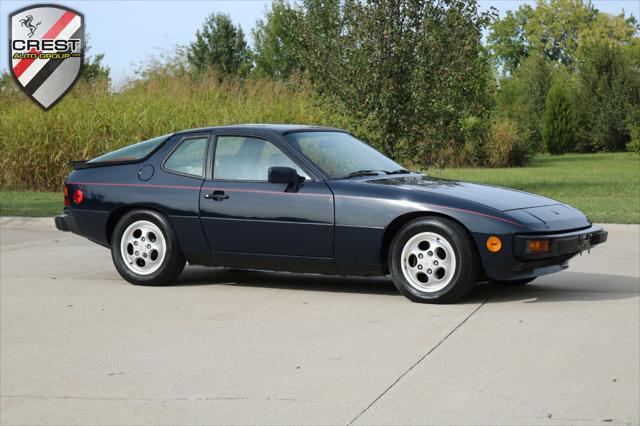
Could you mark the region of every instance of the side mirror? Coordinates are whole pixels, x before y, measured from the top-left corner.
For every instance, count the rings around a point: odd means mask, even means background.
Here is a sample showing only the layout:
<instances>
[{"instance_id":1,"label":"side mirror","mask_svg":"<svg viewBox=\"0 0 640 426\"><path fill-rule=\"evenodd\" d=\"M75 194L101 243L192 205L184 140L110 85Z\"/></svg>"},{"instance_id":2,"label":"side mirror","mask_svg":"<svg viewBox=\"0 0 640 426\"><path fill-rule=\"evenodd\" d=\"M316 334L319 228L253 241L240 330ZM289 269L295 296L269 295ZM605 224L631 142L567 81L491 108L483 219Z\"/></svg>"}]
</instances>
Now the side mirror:
<instances>
[{"instance_id":1,"label":"side mirror","mask_svg":"<svg viewBox=\"0 0 640 426\"><path fill-rule=\"evenodd\" d=\"M296 192L299 188L301 183L304 182L305 178L298 175L296 170L292 168L288 167L270 167L268 171L268 182L271 183L283 184L287 184L286 192Z\"/></svg>"},{"instance_id":2,"label":"side mirror","mask_svg":"<svg viewBox=\"0 0 640 426\"><path fill-rule=\"evenodd\" d=\"M298 180L298 176L296 170L292 168L288 167L270 167L268 171L268 182L270 183L287 184L296 182Z\"/></svg>"}]
</instances>

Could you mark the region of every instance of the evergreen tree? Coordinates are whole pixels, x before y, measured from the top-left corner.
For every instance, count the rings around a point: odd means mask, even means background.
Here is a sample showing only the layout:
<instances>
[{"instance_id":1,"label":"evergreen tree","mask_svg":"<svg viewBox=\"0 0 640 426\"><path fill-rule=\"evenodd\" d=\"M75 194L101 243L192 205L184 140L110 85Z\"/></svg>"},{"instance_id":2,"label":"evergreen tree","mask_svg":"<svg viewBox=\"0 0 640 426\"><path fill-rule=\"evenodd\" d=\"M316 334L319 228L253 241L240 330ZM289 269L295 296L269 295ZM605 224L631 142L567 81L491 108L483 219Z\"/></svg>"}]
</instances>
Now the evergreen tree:
<instances>
[{"instance_id":1,"label":"evergreen tree","mask_svg":"<svg viewBox=\"0 0 640 426\"><path fill-rule=\"evenodd\" d=\"M576 114L569 94L568 83L568 79L564 78L557 78L547 95L543 122L542 137L549 153L554 154L562 154L574 149L576 143L577 125Z\"/></svg>"},{"instance_id":2,"label":"evergreen tree","mask_svg":"<svg viewBox=\"0 0 640 426\"><path fill-rule=\"evenodd\" d=\"M216 13L207 17L201 30L197 31L195 41L188 47L187 58L190 66L197 71L204 71L213 68L223 74L232 75L246 75L251 68L250 53L242 29L235 26L227 14Z\"/></svg>"}]
</instances>

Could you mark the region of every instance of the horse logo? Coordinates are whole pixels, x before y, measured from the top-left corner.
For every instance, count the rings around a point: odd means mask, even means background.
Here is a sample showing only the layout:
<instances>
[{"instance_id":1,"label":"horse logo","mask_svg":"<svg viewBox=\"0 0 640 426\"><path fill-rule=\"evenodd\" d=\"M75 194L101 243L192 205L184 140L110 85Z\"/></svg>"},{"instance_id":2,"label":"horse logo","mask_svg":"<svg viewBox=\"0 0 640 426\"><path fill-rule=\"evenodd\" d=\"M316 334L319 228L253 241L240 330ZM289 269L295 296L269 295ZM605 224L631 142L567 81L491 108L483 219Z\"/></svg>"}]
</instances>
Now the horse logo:
<instances>
[{"instance_id":1,"label":"horse logo","mask_svg":"<svg viewBox=\"0 0 640 426\"><path fill-rule=\"evenodd\" d=\"M29 31L29 38L33 37L38 26L41 25L41 21L34 25L32 22L33 20L33 15L28 15L24 18L19 20L21 26L27 27Z\"/></svg>"}]
</instances>

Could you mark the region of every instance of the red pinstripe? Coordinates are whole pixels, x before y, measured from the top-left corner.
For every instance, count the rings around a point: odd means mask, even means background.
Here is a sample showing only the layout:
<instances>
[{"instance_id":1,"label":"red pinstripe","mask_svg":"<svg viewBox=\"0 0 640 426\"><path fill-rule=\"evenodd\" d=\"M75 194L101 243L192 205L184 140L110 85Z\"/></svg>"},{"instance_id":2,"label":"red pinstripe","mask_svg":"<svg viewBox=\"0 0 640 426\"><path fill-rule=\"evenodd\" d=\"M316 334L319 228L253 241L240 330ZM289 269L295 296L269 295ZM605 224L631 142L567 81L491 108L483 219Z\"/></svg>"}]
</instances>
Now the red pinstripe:
<instances>
[{"instance_id":1,"label":"red pinstripe","mask_svg":"<svg viewBox=\"0 0 640 426\"><path fill-rule=\"evenodd\" d=\"M318 196L323 197L331 197L324 194L308 193L296 193L272 191L235 188L220 188L189 186L169 185L147 184L113 183L93 182L67 182L67 184L76 185L114 186L121 187L140 187L159 188L176 189L197 190L224 191L235 192L256 193L278 195ZM524 225L514 221L491 215L475 211L459 208L447 206L431 204L422 204L434 208L440 208L458 211L481 216L511 224L524 228ZM356 198L377 200L373 197L344 195L336 195L335 198Z\"/></svg>"},{"instance_id":2,"label":"red pinstripe","mask_svg":"<svg viewBox=\"0 0 640 426\"><path fill-rule=\"evenodd\" d=\"M83 185L106 186L129 187L144 187L159 188L180 189L184 189L199 190L201 187L191 186L168 185L146 184L140 184L118 183L114 183L92 182L67 182L67 184L74 185Z\"/></svg>"}]
</instances>

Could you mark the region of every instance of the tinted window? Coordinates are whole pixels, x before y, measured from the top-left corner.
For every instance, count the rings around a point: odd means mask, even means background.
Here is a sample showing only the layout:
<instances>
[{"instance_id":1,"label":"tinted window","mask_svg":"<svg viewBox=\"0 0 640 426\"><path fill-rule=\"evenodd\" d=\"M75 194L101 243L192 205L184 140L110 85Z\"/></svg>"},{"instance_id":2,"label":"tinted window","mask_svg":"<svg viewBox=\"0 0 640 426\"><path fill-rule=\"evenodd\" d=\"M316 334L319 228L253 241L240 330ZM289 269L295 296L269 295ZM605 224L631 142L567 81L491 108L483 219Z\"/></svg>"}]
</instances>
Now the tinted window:
<instances>
[{"instance_id":1,"label":"tinted window","mask_svg":"<svg viewBox=\"0 0 640 426\"><path fill-rule=\"evenodd\" d=\"M217 138L214 167L214 179L239 180L268 181L268 169L275 166L290 167L296 169L298 174L308 179L308 175L304 172L278 148L268 141L249 137L223 136Z\"/></svg>"},{"instance_id":2,"label":"tinted window","mask_svg":"<svg viewBox=\"0 0 640 426\"><path fill-rule=\"evenodd\" d=\"M321 132L298 132L289 134L285 136L292 146L300 151L332 178L339 178L360 170L395 171L403 167L388 158L370 146L347 133L331 131Z\"/></svg>"},{"instance_id":3,"label":"tinted window","mask_svg":"<svg viewBox=\"0 0 640 426\"><path fill-rule=\"evenodd\" d=\"M202 177L204 174L204 167L208 137L197 138L184 140L173 152L164 164L164 168L176 172Z\"/></svg>"},{"instance_id":4,"label":"tinted window","mask_svg":"<svg viewBox=\"0 0 640 426\"><path fill-rule=\"evenodd\" d=\"M159 137L137 143L111 152L90 160L89 163L108 162L133 161L141 160L151 153L155 149L169 138L172 135L164 135Z\"/></svg>"}]
</instances>

